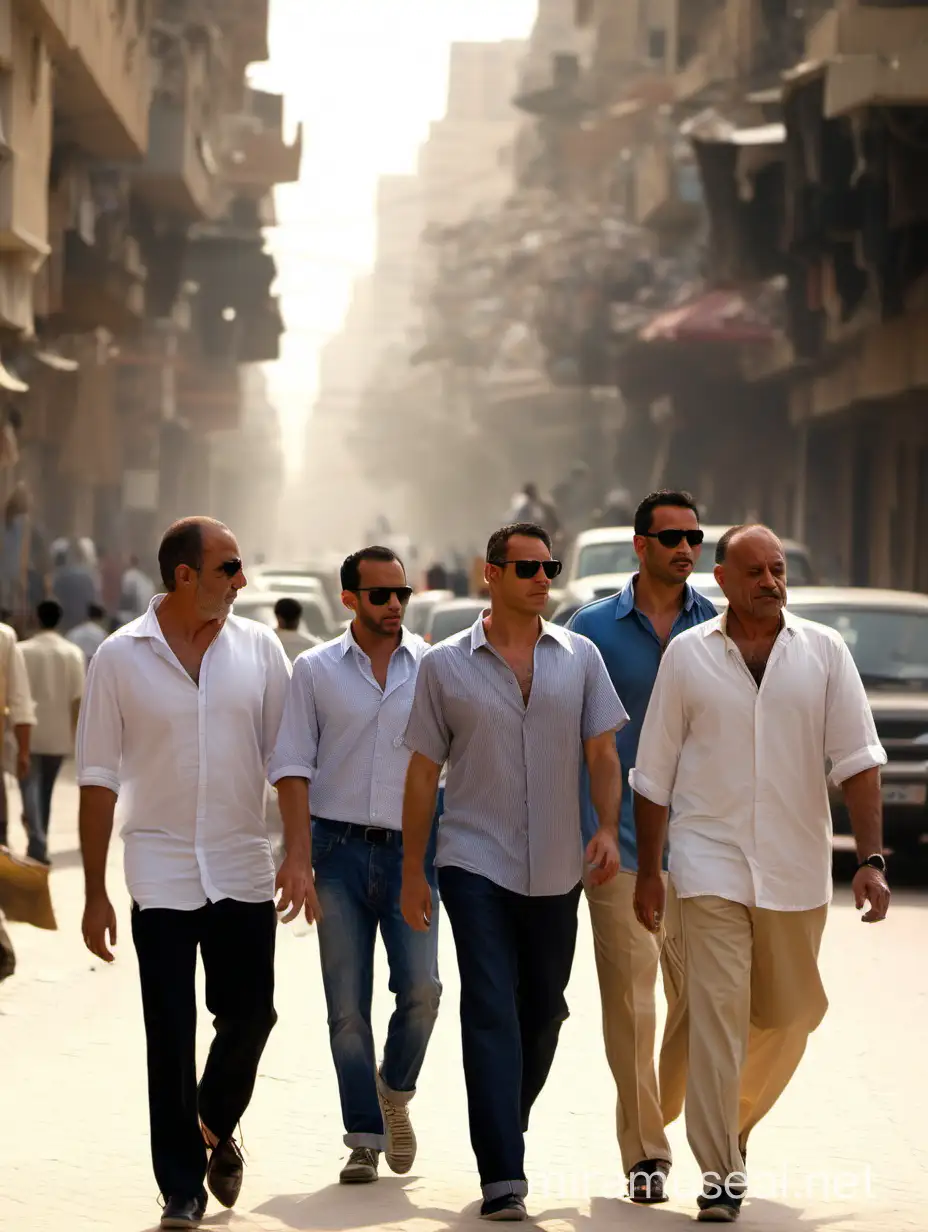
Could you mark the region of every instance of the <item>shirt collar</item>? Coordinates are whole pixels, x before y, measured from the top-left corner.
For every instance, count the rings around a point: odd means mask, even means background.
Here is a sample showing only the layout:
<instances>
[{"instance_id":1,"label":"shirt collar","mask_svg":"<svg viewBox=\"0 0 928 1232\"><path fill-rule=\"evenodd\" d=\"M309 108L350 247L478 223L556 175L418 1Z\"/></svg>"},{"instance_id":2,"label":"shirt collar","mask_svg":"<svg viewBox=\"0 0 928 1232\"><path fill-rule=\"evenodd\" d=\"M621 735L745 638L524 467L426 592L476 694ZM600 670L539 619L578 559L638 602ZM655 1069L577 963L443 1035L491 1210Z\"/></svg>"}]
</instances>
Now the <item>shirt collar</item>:
<instances>
[{"instance_id":1,"label":"shirt collar","mask_svg":"<svg viewBox=\"0 0 928 1232\"><path fill-rule=\"evenodd\" d=\"M155 596L151 601L145 614L126 629L126 635L137 638L150 638L165 641L164 635L156 614L161 602L167 597L163 593Z\"/></svg>"},{"instance_id":2,"label":"shirt collar","mask_svg":"<svg viewBox=\"0 0 928 1232\"><path fill-rule=\"evenodd\" d=\"M635 608L636 595L635 587L639 574L635 573L626 583L617 596L615 618L618 620L627 617ZM697 593L688 581L684 585L682 610L690 613L696 601Z\"/></svg>"},{"instance_id":3,"label":"shirt collar","mask_svg":"<svg viewBox=\"0 0 928 1232\"><path fill-rule=\"evenodd\" d=\"M701 627L703 636L707 637L715 633L720 633L726 640L730 640L727 628L728 617L730 609L726 607L725 611L714 619L707 622ZM794 636L799 627L799 620L784 606L782 613L783 631L787 632L790 637Z\"/></svg>"},{"instance_id":4,"label":"shirt collar","mask_svg":"<svg viewBox=\"0 0 928 1232\"><path fill-rule=\"evenodd\" d=\"M540 641L546 638L551 638L570 653L574 652L570 634L567 629L541 618L541 632L538 640ZM471 629L470 647L472 654L481 647L489 644L484 625L484 619L489 613L490 608L486 608L478 617Z\"/></svg>"},{"instance_id":5,"label":"shirt collar","mask_svg":"<svg viewBox=\"0 0 928 1232\"><path fill-rule=\"evenodd\" d=\"M342 658L355 648L362 654L366 654L358 645L353 635L351 623L338 641ZM414 636L404 625L401 629L401 639L397 649L404 649L410 656L414 656Z\"/></svg>"}]
</instances>

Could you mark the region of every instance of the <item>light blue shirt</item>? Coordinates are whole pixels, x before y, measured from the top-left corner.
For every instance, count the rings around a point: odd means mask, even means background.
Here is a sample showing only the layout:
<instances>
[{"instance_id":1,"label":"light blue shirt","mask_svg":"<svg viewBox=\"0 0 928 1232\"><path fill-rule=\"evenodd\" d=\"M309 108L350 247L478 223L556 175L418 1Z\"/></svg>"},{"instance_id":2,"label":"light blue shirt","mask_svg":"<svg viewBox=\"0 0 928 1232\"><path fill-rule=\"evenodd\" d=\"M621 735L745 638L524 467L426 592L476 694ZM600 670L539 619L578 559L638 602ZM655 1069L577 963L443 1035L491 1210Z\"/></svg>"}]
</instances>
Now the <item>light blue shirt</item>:
<instances>
[{"instance_id":1,"label":"light blue shirt","mask_svg":"<svg viewBox=\"0 0 928 1232\"><path fill-rule=\"evenodd\" d=\"M611 679L630 716L630 721L617 736L617 747L623 771L623 790L620 823L620 854L623 869L636 871L638 866L632 791L628 781L629 772L635 766L641 730L664 650L649 620L635 606L636 573L617 595L595 602L579 610L569 622L569 628L591 640L600 650ZM672 627L671 638L716 616L716 609L710 601L686 583L681 609ZM588 840L596 830L597 822L590 795L589 780L584 768L581 780L581 805L584 840Z\"/></svg>"},{"instance_id":2,"label":"light blue shirt","mask_svg":"<svg viewBox=\"0 0 928 1232\"><path fill-rule=\"evenodd\" d=\"M469 629L433 647L422 661L405 743L437 765L448 762L443 812L439 826L436 865L462 867L522 896L566 895L580 881L583 869L578 785L583 741L620 728L629 720L594 644L544 620L534 652L534 674L527 706L514 672L487 640L482 617Z\"/></svg>"},{"instance_id":3,"label":"light blue shirt","mask_svg":"<svg viewBox=\"0 0 928 1232\"><path fill-rule=\"evenodd\" d=\"M412 706L419 664L428 647L423 639L403 629L401 642L391 658L384 690L374 677L370 659L356 643L350 628L341 637L308 650L296 658L284 715L267 776L273 785L286 776L309 779L311 814L330 820L400 830L406 771L411 755L404 742L404 733Z\"/></svg>"}]
</instances>

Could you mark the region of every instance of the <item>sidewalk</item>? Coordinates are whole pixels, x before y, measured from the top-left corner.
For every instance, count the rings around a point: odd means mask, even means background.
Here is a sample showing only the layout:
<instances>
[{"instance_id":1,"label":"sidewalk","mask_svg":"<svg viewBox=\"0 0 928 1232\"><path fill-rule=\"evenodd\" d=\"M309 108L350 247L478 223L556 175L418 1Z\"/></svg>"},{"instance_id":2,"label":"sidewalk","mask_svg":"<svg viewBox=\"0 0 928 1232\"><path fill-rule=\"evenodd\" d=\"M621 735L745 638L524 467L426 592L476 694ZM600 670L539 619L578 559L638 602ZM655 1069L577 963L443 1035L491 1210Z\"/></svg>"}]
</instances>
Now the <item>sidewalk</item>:
<instances>
[{"instance_id":1,"label":"sidewalk","mask_svg":"<svg viewBox=\"0 0 928 1232\"><path fill-rule=\"evenodd\" d=\"M82 885L76 835L76 789L66 780L57 795L52 832L53 894L61 931L47 934L14 924L10 929L18 955L18 973L0 987L0 1052L4 1058L0 1128L0 1229L22 1222L32 1232L139 1232L157 1225L156 1189L148 1157L144 1046L136 971L120 867L121 843L115 841L110 886L120 924L117 962L109 969L85 951L80 936ZM885 926L864 928L849 903L847 887L839 886L822 961L832 1005L789 1092L751 1140L753 1199L746 1205L740 1226L762 1229L919 1232L927 1226L928 1158L924 1134L924 1100L928 1085L925 1024L928 1007L928 903L916 894L899 897ZM280 928L277 1001L280 1019L265 1053L255 1098L244 1123L247 1170L240 1211L226 1214L212 1202L204 1226L270 1230L406 1229L410 1232L476 1227L477 1182L468 1137L457 1018L458 984L450 931L445 927L441 949L444 1004L413 1110L421 1148L414 1175L349 1189L335 1183L344 1151L314 933L303 924ZM614 1088L603 1056L596 980L586 910L581 906L582 925L561 1048L528 1137L529 1210L547 1232L612 1232L616 1227L666 1229L690 1225L697 1176L681 1125L673 1126L674 1200L663 1208L637 1209L624 1201L614 1134ZM382 963L374 1012L381 1039L390 1009ZM200 1021L204 1048L211 1034L208 1016ZM16 788L10 793L11 815L18 815ZM10 838L21 847L17 823Z\"/></svg>"}]
</instances>

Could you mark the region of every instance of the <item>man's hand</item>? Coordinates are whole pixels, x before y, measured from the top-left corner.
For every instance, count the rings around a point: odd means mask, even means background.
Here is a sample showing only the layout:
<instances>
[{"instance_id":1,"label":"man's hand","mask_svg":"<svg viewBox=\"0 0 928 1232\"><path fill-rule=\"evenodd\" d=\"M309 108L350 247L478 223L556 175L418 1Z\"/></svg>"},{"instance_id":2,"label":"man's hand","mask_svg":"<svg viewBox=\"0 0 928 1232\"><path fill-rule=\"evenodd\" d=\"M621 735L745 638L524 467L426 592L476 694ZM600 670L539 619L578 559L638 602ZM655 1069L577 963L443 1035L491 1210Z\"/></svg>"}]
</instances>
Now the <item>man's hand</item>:
<instances>
[{"instance_id":1,"label":"man's hand","mask_svg":"<svg viewBox=\"0 0 928 1232\"><path fill-rule=\"evenodd\" d=\"M588 844L585 855L586 862L590 869L589 880L592 886L600 886L612 880L618 873L620 866L620 856L616 840L610 832L599 829Z\"/></svg>"},{"instance_id":2,"label":"man's hand","mask_svg":"<svg viewBox=\"0 0 928 1232\"><path fill-rule=\"evenodd\" d=\"M87 898L82 923L83 940L88 949L107 963L114 962L114 956L107 945L107 937L110 945L115 947L117 938L117 923L115 911L105 891L100 894Z\"/></svg>"},{"instance_id":3,"label":"man's hand","mask_svg":"<svg viewBox=\"0 0 928 1232\"><path fill-rule=\"evenodd\" d=\"M635 915L641 925L651 933L658 933L662 926L664 917L666 894L664 879L660 874L646 875L639 873L636 879L634 902Z\"/></svg>"},{"instance_id":4,"label":"man's hand","mask_svg":"<svg viewBox=\"0 0 928 1232\"><path fill-rule=\"evenodd\" d=\"M416 932L427 932L430 926L432 915L432 898L430 886L423 870L410 870L404 867L403 872L400 906L404 921Z\"/></svg>"},{"instance_id":5,"label":"man's hand","mask_svg":"<svg viewBox=\"0 0 928 1232\"><path fill-rule=\"evenodd\" d=\"M282 923L290 923L299 916L301 910L305 912L307 923L311 925L324 917L315 888L310 854L301 852L286 854L277 875L275 889L280 895L275 909L282 915Z\"/></svg>"},{"instance_id":6,"label":"man's hand","mask_svg":"<svg viewBox=\"0 0 928 1232\"><path fill-rule=\"evenodd\" d=\"M866 866L858 870L852 882L852 888L855 898L856 907L860 912L868 901L871 909L862 916L863 922L870 923L879 922L886 918L890 902L891 891L883 874L877 869Z\"/></svg>"},{"instance_id":7,"label":"man's hand","mask_svg":"<svg viewBox=\"0 0 928 1232\"><path fill-rule=\"evenodd\" d=\"M20 748L17 753L16 766L16 776L19 782L23 782L29 775L31 766L30 750Z\"/></svg>"}]
</instances>

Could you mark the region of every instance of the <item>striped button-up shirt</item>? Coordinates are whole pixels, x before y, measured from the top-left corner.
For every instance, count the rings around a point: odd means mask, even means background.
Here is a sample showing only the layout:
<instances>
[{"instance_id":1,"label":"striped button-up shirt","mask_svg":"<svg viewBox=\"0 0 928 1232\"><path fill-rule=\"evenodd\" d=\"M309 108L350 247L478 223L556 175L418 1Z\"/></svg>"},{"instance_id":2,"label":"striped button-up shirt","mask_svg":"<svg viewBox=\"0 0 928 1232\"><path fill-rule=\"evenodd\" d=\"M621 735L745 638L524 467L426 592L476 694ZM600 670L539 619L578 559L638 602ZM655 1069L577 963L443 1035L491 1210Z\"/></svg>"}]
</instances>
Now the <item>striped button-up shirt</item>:
<instances>
[{"instance_id":1,"label":"striped button-up shirt","mask_svg":"<svg viewBox=\"0 0 928 1232\"><path fill-rule=\"evenodd\" d=\"M411 755L403 740L412 705L419 663L428 648L424 640L404 629L401 642L391 658L384 690L374 677L369 657L358 646L349 628L342 637L306 651L295 660L288 699L276 746L268 772L272 785L287 777L303 777L311 782L311 810L314 815L330 820L401 830L405 774Z\"/></svg>"},{"instance_id":2,"label":"striped button-up shirt","mask_svg":"<svg viewBox=\"0 0 928 1232\"><path fill-rule=\"evenodd\" d=\"M436 764L449 763L438 840L436 866L455 866L485 877L504 888L523 895L546 896L568 893L582 876L582 848L578 788L583 741L622 727L628 719L597 648L586 639L545 621L535 647L533 684L527 706L513 671L487 640L482 616L471 628L430 649L421 663L406 744Z\"/></svg>"}]
</instances>

